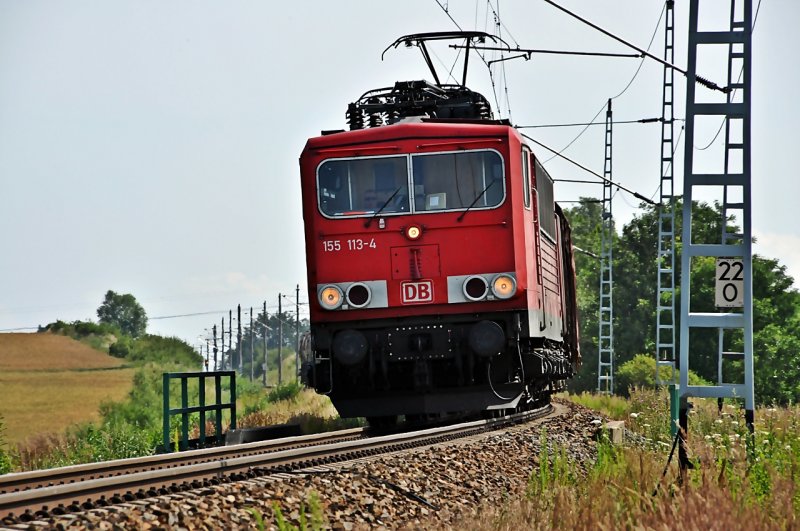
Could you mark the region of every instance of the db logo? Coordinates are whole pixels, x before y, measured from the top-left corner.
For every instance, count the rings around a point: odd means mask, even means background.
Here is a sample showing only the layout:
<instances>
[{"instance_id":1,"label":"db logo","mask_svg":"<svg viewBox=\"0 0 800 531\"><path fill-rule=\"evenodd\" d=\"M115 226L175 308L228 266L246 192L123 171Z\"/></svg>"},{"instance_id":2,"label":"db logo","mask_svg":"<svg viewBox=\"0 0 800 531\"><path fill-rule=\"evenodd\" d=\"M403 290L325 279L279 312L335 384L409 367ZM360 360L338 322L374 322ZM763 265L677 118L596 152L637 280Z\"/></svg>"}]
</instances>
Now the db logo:
<instances>
[{"instance_id":1,"label":"db logo","mask_svg":"<svg viewBox=\"0 0 800 531\"><path fill-rule=\"evenodd\" d=\"M428 303L433 301L433 282L430 280L423 280L425 281L409 282L404 282L401 284L402 298L402 304Z\"/></svg>"}]
</instances>

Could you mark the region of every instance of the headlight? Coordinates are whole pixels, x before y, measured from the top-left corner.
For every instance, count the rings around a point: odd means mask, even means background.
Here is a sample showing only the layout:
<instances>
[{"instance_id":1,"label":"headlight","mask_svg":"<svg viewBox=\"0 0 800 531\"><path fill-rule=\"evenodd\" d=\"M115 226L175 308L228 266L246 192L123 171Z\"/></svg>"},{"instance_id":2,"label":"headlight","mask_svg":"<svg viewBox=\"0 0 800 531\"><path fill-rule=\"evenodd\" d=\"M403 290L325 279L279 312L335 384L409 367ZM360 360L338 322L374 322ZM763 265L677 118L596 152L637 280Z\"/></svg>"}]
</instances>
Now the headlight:
<instances>
[{"instance_id":1,"label":"headlight","mask_svg":"<svg viewBox=\"0 0 800 531\"><path fill-rule=\"evenodd\" d=\"M492 283L492 293L499 299L507 299L513 296L516 290L516 282L514 278L505 274L501 274L496 276Z\"/></svg>"},{"instance_id":2,"label":"headlight","mask_svg":"<svg viewBox=\"0 0 800 531\"><path fill-rule=\"evenodd\" d=\"M421 235L421 228L415 225L411 225L406 229L405 234L408 239L413 241L418 239Z\"/></svg>"},{"instance_id":3,"label":"headlight","mask_svg":"<svg viewBox=\"0 0 800 531\"><path fill-rule=\"evenodd\" d=\"M330 310L334 310L340 307L343 301L343 293L339 287L332 285L328 285L321 289L319 293L319 302L324 309Z\"/></svg>"},{"instance_id":4,"label":"headlight","mask_svg":"<svg viewBox=\"0 0 800 531\"><path fill-rule=\"evenodd\" d=\"M463 293L466 298L472 301L478 301L484 299L488 292L488 285L485 279L482 276L476 275L466 278L463 285Z\"/></svg>"},{"instance_id":5,"label":"headlight","mask_svg":"<svg viewBox=\"0 0 800 531\"><path fill-rule=\"evenodd\" d=\"M371 292L368 286L362 283L353 283L347 290L346 297L349 305L354 308L361 308L367 306L371 299Z\"/></svg>"}]
</instances>

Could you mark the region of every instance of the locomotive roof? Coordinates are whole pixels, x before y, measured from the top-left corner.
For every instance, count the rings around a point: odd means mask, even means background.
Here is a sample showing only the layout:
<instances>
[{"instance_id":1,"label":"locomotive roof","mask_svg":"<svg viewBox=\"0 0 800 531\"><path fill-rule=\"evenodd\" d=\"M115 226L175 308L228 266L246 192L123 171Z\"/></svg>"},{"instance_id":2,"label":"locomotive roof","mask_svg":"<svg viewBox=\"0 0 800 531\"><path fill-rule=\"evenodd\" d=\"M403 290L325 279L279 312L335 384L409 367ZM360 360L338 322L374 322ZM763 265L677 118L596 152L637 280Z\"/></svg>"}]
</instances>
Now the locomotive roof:
<instances>
[{"instance_id":1,"label":"locomotive roof","mask_svg":"<svg viewBox=\"0 0 800 531\"><path fill-rule=\"evenodd\" d=\"M405 121L379 127L349 131L333 132L309 139L306 145L306 150L340 147L351 145L372 143L410 138L427 138L460 137L472 138L487 137L502 137L513 136L521 141L519 133L505 121L436 120L432 119L423 119L419 121Z\"/></svg>"}]
</instances>

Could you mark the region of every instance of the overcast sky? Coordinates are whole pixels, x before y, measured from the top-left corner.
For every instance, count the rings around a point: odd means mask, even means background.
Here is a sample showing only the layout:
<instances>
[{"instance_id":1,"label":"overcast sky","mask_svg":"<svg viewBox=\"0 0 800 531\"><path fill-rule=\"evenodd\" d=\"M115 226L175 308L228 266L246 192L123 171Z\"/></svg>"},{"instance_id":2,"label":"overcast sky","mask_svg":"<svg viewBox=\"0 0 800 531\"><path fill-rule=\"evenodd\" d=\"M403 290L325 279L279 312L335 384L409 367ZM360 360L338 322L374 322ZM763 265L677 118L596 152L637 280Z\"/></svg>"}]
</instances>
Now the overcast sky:
<instances>
[{"instance_id":1,"label":"overcast sky","mask_svg":"<svg viewBox=\"0 0 800 531\"><path fill-rule=\"evenodd\" d=\"M354 1L76 1L0 0L0 170L2 251L0 263L0 329L24 328L61 320L93 319L107 289L135 294L151 318L149 332L178 336L192 343L235 305L276 308L279 291L291 296L283 301L293 308L295 284L301 284L301 302L307 301L298 160L306 139L325 129L344 128L345 106L369 89L392 85L397 80L431 78L416 49L392 49L381 62L381 51L402 34L457 29L435 0L398 2ZM763 0L754 33L753 82L753 230L758 239L754 252L780 259L794 278L800 278L800 230L793 214L800 189L795 158L800 105L794 95L800 76L793 53L800 49L800 1ZM469 84L501 107L498 114L519 125L588 122L612 96L616 121L661 116L661 65L648 60L625 93L640 60L536 55L531 61L515 60L494 69L495 98L486 68L473 58ZM520 47L617 52L629 51L541 1L451 2L443 4L461 28L496 32L492 10L500 12L502 37ZM658 192L659 125L618 125L614 131L614 178L650 198ZM664 5L657 0L562 0L562 4L634 43L647 48ZM589 128L564 154L602 173L603 126ZM688 0L676 1L676 63L685 67ZM581 131L577 128L527 130L536 139L561 150ZM702 0L705 29L726 25L728 0ZM699 71L720 84L725 84L724 53L702 57ZM555 199L565 201L601 194L601 186L560 184ZM614 198L614 213L619 227L637 213L638 201L621 193ZM556 158L546 163L553 177L580 179L591 177ZM719 121L697 130L696 148L710 143ZM676 117L683 117L685 82L676 76ZM443 47L435 49L437 66L452 65L456 52ZM663 21L650 51L663 55ZM676 165L680 193L684 142L680 142ZM722 136L702 156L721 157ZM161 319L155 317L220 311L204 316Z\"/></svg>"}]
</instances>

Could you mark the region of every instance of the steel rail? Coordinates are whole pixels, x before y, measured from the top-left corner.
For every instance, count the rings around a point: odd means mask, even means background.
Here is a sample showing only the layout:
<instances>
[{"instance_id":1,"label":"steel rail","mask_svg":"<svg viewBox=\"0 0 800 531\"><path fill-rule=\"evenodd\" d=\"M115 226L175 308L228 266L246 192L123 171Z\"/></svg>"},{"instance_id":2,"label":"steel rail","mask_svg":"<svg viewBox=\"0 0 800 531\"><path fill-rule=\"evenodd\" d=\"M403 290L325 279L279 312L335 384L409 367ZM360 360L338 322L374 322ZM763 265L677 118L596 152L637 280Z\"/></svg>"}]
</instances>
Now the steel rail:
<instances>
[{"instance_id":1,"label":"steel rail","mask_svg":"<svg viewBox=\"0 0 800 531\"><path fill-rule=\"evenodd\" d=\"M354 439L367 436L367 428L354 428L344 430L240 444L141 457L91 463L25 472L0 475L0 495L18 491L49 487L62 484L127 474L201 463L225 458L252 455L303 446L328 443L338 440Z\"/></svg>"},{"instance_id":2,"label":"steel rail","mask_svg":"<svg viewBox=\"0 0 800 531\"><path fill-rule=\"evenodd\" d=\"M242 480L259 476L329 464L435 444L455 439L467 437L540 418L564 408L547 404L541 408L495 419L475 421L409 432L363 438L341 442L326 443L290 449L269 451L259 454L228 458L223 457L208 461L68 483L9 493L0 495L0 523L11 524L130 501L232 481Z\"/></svg>"}]
</instances>

